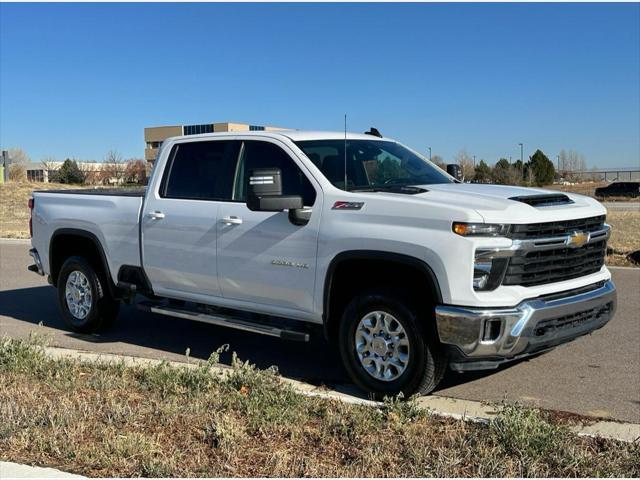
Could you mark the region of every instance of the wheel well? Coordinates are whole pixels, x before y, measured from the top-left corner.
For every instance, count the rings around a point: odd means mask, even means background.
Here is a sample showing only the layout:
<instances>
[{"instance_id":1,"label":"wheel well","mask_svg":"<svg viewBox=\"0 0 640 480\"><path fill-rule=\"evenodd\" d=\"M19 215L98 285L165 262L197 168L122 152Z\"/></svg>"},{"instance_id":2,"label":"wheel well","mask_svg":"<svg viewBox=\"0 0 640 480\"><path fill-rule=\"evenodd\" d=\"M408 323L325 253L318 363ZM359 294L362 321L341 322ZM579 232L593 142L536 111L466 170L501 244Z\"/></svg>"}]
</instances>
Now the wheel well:
<instances>
[{"instance_id":1,"label":"wheel well","mask_svg":"<svg viewBox=\"0 0 640 480\"><path fill-rule=\"evenodd\" d=\"M369 254L362 257L353 257L334 260L328 271L325 287L324 314L325 334L328 339L336 338L340 319L344 309L354 296L364 291L374 289L391 289L396 291L417 308L421 314L429 314L440 300L440 290L436 279L433 273L426 263L414 258L401 255L377 254Z\"/></svg>"},{"instance_id":2,"label":"wheel well","mask_svg":"<svg viewBox=\"0 0 640 480\"><path fill-rule=\"evenodd\" d=\"M110 275L103 252L97 240L91 234L85 233L75 233L70 232L54 234L49 251L50 273L53 284L57 286L58 276L62 266L67 258L74 256L81 256L85 258L97 272L102 274L106 278L109 289L113 293L114 289L113 282Z\"/></svg>"}]
</instances>

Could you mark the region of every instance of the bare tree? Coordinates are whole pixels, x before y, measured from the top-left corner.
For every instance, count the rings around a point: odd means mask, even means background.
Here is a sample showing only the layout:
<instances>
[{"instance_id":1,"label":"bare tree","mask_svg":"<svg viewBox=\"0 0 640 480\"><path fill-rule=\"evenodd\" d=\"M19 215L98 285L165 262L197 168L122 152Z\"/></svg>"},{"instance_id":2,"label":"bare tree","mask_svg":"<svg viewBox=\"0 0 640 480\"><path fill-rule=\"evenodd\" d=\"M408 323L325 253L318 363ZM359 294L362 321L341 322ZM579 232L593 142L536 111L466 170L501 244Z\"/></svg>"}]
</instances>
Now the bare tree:
<instances>
[{"instance_id":1,"label":"bare tree","mask_svg":"<svg viewBox=\"0 0 640 480\"><path fill-rule=\"evenodd\" d=\"M446 171L446 164L441 156L437 155L433 155L431 161L435 164L441 169L445 171Z\"/></svg>"},{"instance_id":2,"label":"bare tree","mask_svg":"<svg viewBox=\"0 0 640 480\"><path fill-rule=\"evenodd\" d=\"M559 153L560 161L560 171L563 178L573 181L580 179L580 174L577 172L583 172L587 169L585 157L576 151L572 150L566 151L564 149Z\"/></svg>"},{"instance_id":3,"label":"bare tree","mask_svg":"<svg viewBox=\"0 0 640 480\"><path fill-rule=\"evenodd\" d=\"M464 180L470 180L474 178L475 172L474 163L472 157L463 149L456 155L455 160L460 166L462 168Z\"/></svg>"},{"instance_id":4,"label":"bare tree","mask_svg":"<svg viewBox=\"0 0 640 480\"><path fill-rule=\"evenodd\" d=\"M146 167L145 162L141 159L130 159L126 162L125 183L133 183L142 185L146 185L147 176L146 171Z\"/></svg>"},{"instance_id":5,"label":"bare tree","mask_svg":"<svg viewBox=\"0 0 640 480\"><path fill-rule=\"evenodd\" d=\"M23 182L27 181L26 169L26 165L23 163L11 163L8 168L8 177L10 181L15 182Z\"/></svg>"},{"instance_id":6,"label":"bare tree","mask_svg":"<svg viewBox=\"0 0 640 480\"><path fill-rule=\"evenodd\" d=\"M118 184L122 183L126 174L127 166L119 152L116 150L110 150L105 157L102 178L103 183L108 184L113 183Z\"/></svg>"},{"instance_id":7,"label":"bare tree","mask_svg":"<svg viewBox=\"0 0 640 480\"><path fill-rule=\"evenodd\" d=\"M23 164L30 163L30 158L27 153L23 150L19 148L13 148L8 150L8 156L12 164Z\"/></svg>"},{"instance_id":8,"label":"bare tree","mask_svg":"<svg viewBox=\"0 0 640 480\"><path fill-rule=\"evenodd\" d=\"M46 156L41 160L41 164L43 168L43 170L46 174L46 181L51 182L56 182L57 180L56 176L58 171L60 167L59 163L54 157L50 156Z\"/></svg>"},{"instance_id":9,"label":"bare tree","mask_svg":"<svg viewBox=\"0 0 640 480\"><path fill-rule=\"evenodd\" d=\"M102 180L102 170L95 161L87 161L85 162L78 162L78 166L83 175L84 175L85 183L90 184L96 184Z\"/></svg>"}]
</instances>

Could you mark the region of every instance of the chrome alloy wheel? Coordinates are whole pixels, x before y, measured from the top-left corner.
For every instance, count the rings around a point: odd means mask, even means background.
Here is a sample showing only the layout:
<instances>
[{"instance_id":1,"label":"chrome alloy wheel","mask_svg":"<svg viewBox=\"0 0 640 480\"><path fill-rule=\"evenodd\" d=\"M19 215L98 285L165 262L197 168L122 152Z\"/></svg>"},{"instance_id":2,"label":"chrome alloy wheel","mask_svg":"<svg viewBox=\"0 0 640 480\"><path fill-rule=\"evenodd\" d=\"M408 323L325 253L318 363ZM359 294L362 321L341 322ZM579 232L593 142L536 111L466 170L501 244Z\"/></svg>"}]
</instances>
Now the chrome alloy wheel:
<instances>
[{"instance_id":1,"label":"chrome alloy wheel","mask_svg":"<svg viewBox=\"0 0 640 480\"><path fill-rule=\"evenodd\" d=\"M407 368L410 354L409 342L405 330L398 320L392 315L383 311L374 311L367 314L360 320L355 333L355 344L357 356L363 368L375 379L388 382L393 381L400 377Z\"/></svg>"},{"instance_id":2,"label":"chrome alloy wheel","mask_svg":"<svg viewBox=\"0 0 640 480\"><path fill-rule=\"evenodd\" d=\"M75 269L68 277L65 286L65 296L67 305L70 312L76 319L83 320L89 313L92 306L92 295L91 286L89 281L85 274Z\"/></svg>"}]
</instances>

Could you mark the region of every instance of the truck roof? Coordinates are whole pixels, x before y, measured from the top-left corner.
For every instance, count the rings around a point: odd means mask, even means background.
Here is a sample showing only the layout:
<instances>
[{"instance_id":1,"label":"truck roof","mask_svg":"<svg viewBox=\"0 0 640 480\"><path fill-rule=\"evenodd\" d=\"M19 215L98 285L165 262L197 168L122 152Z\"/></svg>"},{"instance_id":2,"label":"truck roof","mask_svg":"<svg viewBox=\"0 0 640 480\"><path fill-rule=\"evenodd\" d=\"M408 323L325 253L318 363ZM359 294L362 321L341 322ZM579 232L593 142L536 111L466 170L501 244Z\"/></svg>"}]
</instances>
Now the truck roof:
<instances>
[{"instance_id":1,"label":"truck roof","mask_svg":"<svg viewBox=\"0 0 640 480\"><path fill-rule=\"evenodd\" d=\"M240 131L222 132L193 135L173 136L165 140L172 140L202 138L214 138L230 136L250 136L279 138L286 137L293 141L316 140L340 140L345 138L345 132L317 131L289 130L283 130L279 131ZM393 141L392 139L386 138L380 138L372 135L347 132L346 137L350 140L372 140Z\"/></svg>"}]
</instances>

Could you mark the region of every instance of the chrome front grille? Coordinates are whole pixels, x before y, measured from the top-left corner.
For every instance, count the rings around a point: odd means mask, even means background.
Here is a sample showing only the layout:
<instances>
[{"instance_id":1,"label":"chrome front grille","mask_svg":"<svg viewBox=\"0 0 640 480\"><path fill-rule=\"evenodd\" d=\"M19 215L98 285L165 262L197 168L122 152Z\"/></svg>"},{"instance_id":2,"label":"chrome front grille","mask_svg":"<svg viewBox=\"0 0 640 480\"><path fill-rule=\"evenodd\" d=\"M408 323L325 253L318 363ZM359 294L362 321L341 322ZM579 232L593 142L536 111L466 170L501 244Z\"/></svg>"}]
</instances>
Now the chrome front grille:
<instances>
[{"instance_id":1,"label":"chrome front grille","mask_svg":"<svg viewBox=\"0 0 640 480\"><path fill-rule=\"evenodd\" d=\"M530 251L521 256L515 256L510 258L502 285L511 285L532 286L557 282L585 276L599 271L603 266L606 253L606 238L586 245L580 248L564 247L537 251L537 250Z\"/></svg>"},{"instance_id":2,"label":"chrome front grille","mask_svg":"<svg viewBox=\"0 0 640 480\"><path fill-rule=\"evenodd\" d=\"M600 230L604 227L605 215L600 216L579 219L529 224L513 225L511 229L510 238L515 239L539 239L569 234L574 231L582 231L591 232Z\"/></svg>"}]
</instances>

